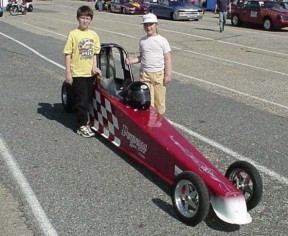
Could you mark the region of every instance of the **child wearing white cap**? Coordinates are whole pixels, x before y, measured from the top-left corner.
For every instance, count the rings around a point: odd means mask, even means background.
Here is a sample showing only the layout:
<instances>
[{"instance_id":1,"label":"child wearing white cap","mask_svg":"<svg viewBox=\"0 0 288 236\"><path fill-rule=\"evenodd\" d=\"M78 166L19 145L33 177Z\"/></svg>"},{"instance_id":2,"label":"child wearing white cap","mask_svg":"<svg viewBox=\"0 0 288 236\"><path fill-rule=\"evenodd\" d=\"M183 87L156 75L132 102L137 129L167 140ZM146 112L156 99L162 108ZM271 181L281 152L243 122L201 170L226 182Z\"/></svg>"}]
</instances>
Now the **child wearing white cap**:
<instances>
[{"instance_id":1,"label":"child wearing white cap","mask_svg":"<svg viewBox=\"0 0 288 236\"><path fill-rule=\"evenodd\" d=\"M140 68L140 80L146 83L149 87L151 95L151 106L155 107L160 114L164 114L166 109L166 84L171 81L172 67L171 49L169 43L166 38L158 34L158 21L156 15L149 13L143 16L143 20L142 22L146 35L140 39L139 46L140 56L133 58L127 58L126 61L127 64L132 64L141 63Z\"/></svg>"}]
</instances>

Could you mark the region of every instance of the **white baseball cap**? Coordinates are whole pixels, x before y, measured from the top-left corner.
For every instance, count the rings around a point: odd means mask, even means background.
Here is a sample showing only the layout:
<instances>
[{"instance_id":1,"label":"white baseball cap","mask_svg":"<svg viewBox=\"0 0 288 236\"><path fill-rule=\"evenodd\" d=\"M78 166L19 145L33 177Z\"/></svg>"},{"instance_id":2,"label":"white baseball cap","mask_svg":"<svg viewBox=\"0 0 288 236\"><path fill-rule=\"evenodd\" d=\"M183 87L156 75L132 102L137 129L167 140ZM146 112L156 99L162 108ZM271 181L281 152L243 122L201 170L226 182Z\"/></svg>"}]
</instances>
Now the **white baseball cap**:
<instances>
[{"instance_id":1,"label":"white baseball cap","mask_svg":"<svg viewBox=\"0 0 288 236\"><path fill-rule=\"evenodd\" d=\"M148 13L148 14L143 15L143 22L140 24L153 23L158 23L158 21L156 15L152 13Z\"/></svg>"}]
</instances>

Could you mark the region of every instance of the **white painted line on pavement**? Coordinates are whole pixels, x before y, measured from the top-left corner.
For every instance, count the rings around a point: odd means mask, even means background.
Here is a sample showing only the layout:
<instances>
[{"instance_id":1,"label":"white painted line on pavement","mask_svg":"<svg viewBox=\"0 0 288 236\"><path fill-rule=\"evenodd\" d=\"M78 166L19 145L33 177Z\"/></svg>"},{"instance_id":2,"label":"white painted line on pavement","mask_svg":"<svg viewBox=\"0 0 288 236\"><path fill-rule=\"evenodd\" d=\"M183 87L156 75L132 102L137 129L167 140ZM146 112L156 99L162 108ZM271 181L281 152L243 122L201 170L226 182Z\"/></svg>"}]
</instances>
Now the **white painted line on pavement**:
<instances>
[{"instance_id":1,"label":"white painted line on pavement","mask_svg":"<svg viewBox=\"0 0 288 236\"><path fill-rule=\"evenodd\" d=\"M265 99L260 98L246 93L236 90L220 85L204 80L183 74L178 72L172 71L175 74L188 78L204 83L209 84L216 87L221 88L228 91L240 94L240 95L254 99L266 103L270 104L286 109L288 109L288 106L284 105L274 102L269 101ZM44 59L61 68L65 70L65 67L53 61L41 54L36 51L30 47L19 41L11 37L0 32L0 34L18 43L34 53ZM262 69L267 71L285 75L288 75L288 74L275 71L269 70L263 68L259 68L257 69ZM35 27L32 25L29 26L40 29L39 27ZM50 32L51 33L52 32L47 30L41 29L44 31ZM120 34L118 35L124 35L122 34L118 33ZM181 50L182 49L176 48L177 49ZM217 60L219 59L220 61L220 58L217 58ZM130 36L133 38L135 37ZM249 66L252 67L254 66Z\"/></svg>"},{"instance_id":2,"label":"white painted line on pavement","mask_svg":"<svg viewBox=\"0 0 288 236\"><path fill-rule=\"evenodd\" d=\"M278 181L284 184L288 185L288 179L280 175L275 172L270 170L265 167L260 165L256 162L247 157L246 157L235 152L229 148L225 147L217 142L203 136L202 135L190 130L185 127L170 120L168 120L172 125L180 129L190 135L214 147L235 158L239 160L246 161L252 164L259 170L273 178Z\"/></svg>"},{"instance_id":3,"label":"white painted line on pavement","mask_svg":"<svg viewBox=\"0 0 288 236\"><path fill-rule=\"evenodd\" d=\"M53 227L40 204L36 196L25 177L22 173L17 162L13 156L12 155L0 134L0 152L3 157L5 163L8 167L13 176L14 177L24 196L40 227L44 234L44 235L49 236L57 236L58 234L54 228Z\"/></svg>"},{"instance_id":4,"label":"white painted line on pavement","mask_svg":"<svg viewBox=\"0 0 288 236\"><path fill-rule=\"evenodd\" d=\"M260 98L243 92L236 90L220 85L204 80L190 76L181 73L175 72L173 70L173 73L181 76L184 77L199 81L203 83L209 84L213 86L221 88L225 90L227 90L231 92L240 94L240 95L248 97L253 99L258 100L262 102L277 106L286 109L288 109L288 106L283 105L278 103L272 102L265 99Z\"/></svg>"},{"instance_id":5,"label":"white painted line on pavement","mask_svg":"<svg viewBox=\"0 0 288 236\"><path fill-rule=\"evenodd\" d=\"M248 49L259 51L265 52L278 55L287 56L288 54L286 53L277 52L264 49L248 46L240 44L229 42L221 40L211 38L188 33L180 32L172 30L165 29L161 28L161 30L163 30L169 32L180 34L193 37L200 38L209 41L213 41L225 44L227 44L243 48Z\"/></svg>"},{"instance_id":6,"label":"white painted line on pavement","mask_svg":"<svg viewBox=\"0 0 288 236\"><path fill-rule=\"evenodd\" d=\"M9 39L10 39L15 42L26 48L31 51L38 56L55 65L65 70L65 67L53 61L41 54L37 52L37 51L23 43L5 34L1 32L0 31L0 35L1 35Z\"/></svg>"},{"instance_id":7,"label":"white painted line on pavement","mask_svg":"<svg viewBox=\"0 0 288 236\"><path fill-rule=\"evenodd\" d=\"M182 34L183 35L199 38L209 41L212 41L220 43L227 44L235 46L242 48L254 50L268 53L273 54L285 56L288 56L288 54L264 49L260 48L253 47L245 45L228 42L225 41L212 38L201 36L193 34L181 32L179 31L170 30L163 28L160 29L163 31L174 33L178 35ZM100 28L91 26L92 29L96 29L100 31L108 32L113 34L120 35L131 38L134 38L138 40L141 38L133 36L132 36L125 34L107 30L105 29ZM52 20L60 22L71 24L75 24L75 23L65 20L53 18ZM124 22L120 22L123 24L136 26L134 24ZM117 22L117 25L119 22L117 21L109 20L110 22ZM188 51L191 53L196 53L193 51ZM45 17L41 17L43 18L50 19L50 20L52 19ZM202 55L208 56L210 55L203 54ZM241 63L243 64L241 65L249 65L247 64ZM42 28L41 30L42 30L46 31ZM229 61L232 63L233 63L233 61ZM108 21L108 20L104 20L104 21ZM19 23L23 23L21 22L19 21Z\"/></svg>"},{"instance_id":8,"label":"white painted line on pavement","mask_svg":"<svg viewBox=\"0 0 288 236\"><path fill-rule=\"evenodd\" d=\"M242 63L235 61L222 58L202 53L199 53L192 50L183 49L178 47L171 46L171 48L177 50L194 54L214 59L218 61L223 61L229 63L251 68L269 72L286 76L288 76L288 74L287 73L269 69L251 65L250 64ZM243 47L259 51L262 51L267 52L273 54L283 55L287 56L288 54L281 53L273 51L269 51L264 49L254 48L256 47L250 47L238 44L234 44L226 42L225 43L234 45L235 46ZM134 36L132 36L125 34L107 30L105 29L97 28L93 28L101 31L122 36L139 40L139 38ZM29 26L37 29L65 37L66 39L66 36L58 33L35 26L23 22L17 21L18 22ZM205 38L205 39L213 41L222 42L223 44L223 41L218 40L214 40L214 39L201 36L197 36L197 37ZM185 33L177 32L178 33L196 37L196 36L196 35ZM196 78L185 75L184 74L185 77L193 79L200 81L201 80L196 79ZM66 23L73 24L73 23L66 21L58 19L58 21L64 22ZM214 84L203 80L202 82L206 82L214 85ZM220 87L225 88L227 87L221 86L217 86ZM177 31L172 31L170 32L177 33L175 32ZM235 89L233 92L237 92ZM171 30L167 30L165 31L169 31ZM173 72L176 73L178 72Z\"/></svg>"},{"instance_id":9,"label":"white painted line on pavement","mask_svg":"<svg viewBox=\"0 0 288 236\"><path fill-rule=\"evenodd\" d=\"M251 68L260 70L269 72L286 76L288 76L288 74L283 72L272 70L260 67L247 64L238 62L237 61L229 60L218 57L205 54L196 52L195 51L183 49L175 47L171 47L171 48L190 53L214 59L218 61L223 61L232 64L240 65L245 67L249 67Z\"/></svg>"}]
</instances>

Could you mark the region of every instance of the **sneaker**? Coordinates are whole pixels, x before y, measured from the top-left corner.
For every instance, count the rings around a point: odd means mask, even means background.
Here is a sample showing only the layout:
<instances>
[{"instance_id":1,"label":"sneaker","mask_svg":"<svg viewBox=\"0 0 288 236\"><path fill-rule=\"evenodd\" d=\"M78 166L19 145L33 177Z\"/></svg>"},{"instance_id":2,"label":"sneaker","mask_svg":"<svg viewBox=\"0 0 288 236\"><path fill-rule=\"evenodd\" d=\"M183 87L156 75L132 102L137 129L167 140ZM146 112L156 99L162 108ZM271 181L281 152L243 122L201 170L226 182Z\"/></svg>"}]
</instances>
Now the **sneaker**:
<instances>
[{"instance_id":1,"label":"sneaker","mask_svg":"<svg viewBox=\"0 0 288 236\"><path fill-rule=\"evenodd\" d=\"M93 133L93 136L95 136L95 134L92 130L88 124L87 126L86 126L90 133Z\"/></svg>"},{"instance_id":2,"label":"sneaker","mask_svg":"<svg viewBox=\"0 0 288 236\"><path fill-rule=\"evenodd\" d=\"M82 126L77 130L77 134L81 135L82 136L87 138L95 136L95 133L91 130L89 126Z\"/></svg>"}]
</instances>

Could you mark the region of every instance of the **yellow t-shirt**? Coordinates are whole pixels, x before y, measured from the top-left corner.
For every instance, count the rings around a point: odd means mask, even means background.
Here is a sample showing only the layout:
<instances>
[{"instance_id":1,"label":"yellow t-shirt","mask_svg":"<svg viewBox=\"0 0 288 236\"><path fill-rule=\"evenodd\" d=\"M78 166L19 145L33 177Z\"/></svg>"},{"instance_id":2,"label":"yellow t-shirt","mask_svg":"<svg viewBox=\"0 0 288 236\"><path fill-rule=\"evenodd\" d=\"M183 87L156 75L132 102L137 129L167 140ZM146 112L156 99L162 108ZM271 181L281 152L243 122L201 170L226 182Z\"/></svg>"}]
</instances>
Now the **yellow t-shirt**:
<instances>
[{"instance_id":1,"label":"yellow t-shirt","mask_svg":"<svg viewBox=\"0 0 288 236\"><path fill-rule=\"evenodd\" d=\"M71 55L71 71L72 77L88 77L92 76L93 55L99 54L100 50L100 40L96 32L88 29L87 31L83 31L76 29L70 32L67 39L64 49L63 53Z\"/></svg>"}]
</instances>

